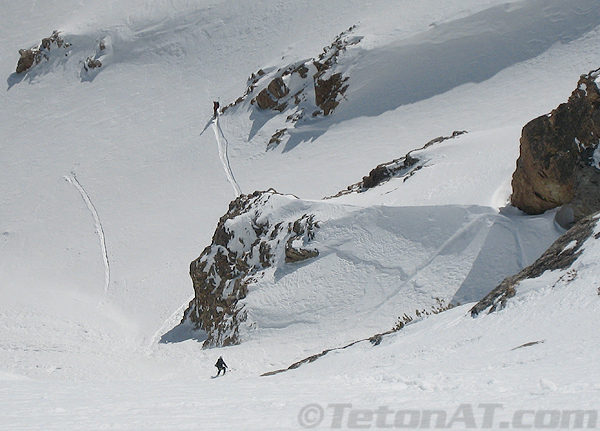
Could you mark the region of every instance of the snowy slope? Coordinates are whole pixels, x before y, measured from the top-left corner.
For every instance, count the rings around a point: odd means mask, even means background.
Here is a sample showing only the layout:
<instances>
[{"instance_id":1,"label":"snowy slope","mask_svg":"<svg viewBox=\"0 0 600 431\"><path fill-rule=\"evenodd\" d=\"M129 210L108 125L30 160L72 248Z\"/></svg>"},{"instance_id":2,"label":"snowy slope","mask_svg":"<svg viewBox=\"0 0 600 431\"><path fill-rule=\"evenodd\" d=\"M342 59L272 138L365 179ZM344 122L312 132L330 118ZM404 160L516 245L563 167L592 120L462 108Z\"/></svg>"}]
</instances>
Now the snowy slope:
<instances>
[{"instance_id":1,"label":"snowy slope","mask_svg":"<svg viewBox=\"0 0 600 431\"><path fill-rule=\"evenodd\" d=\"M316 351L343 344L390 330L401 316L414 317L437 306L478 301L510 274L532 263L561 232L554 224L553 213L537 217L525 217L499 213L491 208L476 206L446 205L401 207L374 205L367 208L335 204L336 199L321 201L307 201L269 191L232 203L225 221L221 221L211 244L191 266L197 297L204 306L192 302L186 315L210 335L206 345L229 345L232 339L244 342L255 339L295 343ZM302 257L290 259L289 249L313 251Z\"/></svg>"},{"instance_id":2,"label":"snowy slope","mask_svg":"<svg viewBox=\"0 0 600 431\"><path fill-rule=\"evenodd\" d=\"M221 379L205 381L169 379L152 382L52 382L17 380L9 374L2 383L4 391L2 421L10 429L112 429L265 429L303 429L303 425L316 425L318 429L330 429L340 420L342 429L354 428L352 410L360 410L364 421L376 429L377 411L384 407L386 425L394 425L398 412L415 411L420 413L405 417L408 424L413 416L425 428L435 428L436 415L428 427L423 416L427 410L443 411L443 424L451 424L450 429L463 429L470 409L477 428L491 418L492 429L502 429L504 421L510 428L537 423L552 424L556 417L570 417L568 428L587 428L598 409L597 402L600 385L597 371L598 315L600 304L596 285L588 282L598 269L595 247L586 251L577 268L580 276L571 281L555 283L566 273L553 273L529 282L527 288L505 310L471 319L468 306L462 306L407 326L401 331L385 338L378 347L366 341L345 350L332 352L315 362L269 378L241 374L237 368ZM583 426L578 427L570 411L592 411L583 417ZM249 357L238 357L232 349L220 351L243 365ZM495 405L492 417L484 415L486 405ZM460 407L463 412L452 422ZM258 348L245 353L259 354Z\"/></svg>"},{"instance_id":3,"label":"snowy slope","mask_svg":"<svg viewBox=\"0 0 600 431\"><path fill-rule=\"evenodd\" d=\"M246 2L231 0L60 1L1 1L0 71L6 82L0 97L0 429L298 429L300 408L316 402L327 412L321 427L331 428L331 403L351 403L358 409L442 408L452 415L458 403L504 403L508 412L520 409L594 409L598 393L596 252L591 246L572 284L551 288L560 273L529 282L532 288L499 314L470 319L467 305L409 325L374 348L367 342L331 354L297 370L270 377L257 377L316 353L389 329L400 315L440 299L464 303L478 299L497 282L534 261L561 232L550 214L529 218L506 208L521 128L529 120L550 111L569 96L580 74L597 68L600 57L600 2L593 0L344 1ZM252 321L240 346L202 351L196 338L167 344L158 341L179 322L193 292L187 266L209 242L218 219L236 195L270 188L300 197L294 205L320 214L323 221L314 245L322 252L316 261L267 273L245 300ZM334 114L297 124L288 140L267 152L268 141L290 113L257 112L245 104L210 123L213 99L227 105L245 92L248 76L260 69L273 71L316 56L344 30L355 25L360 42L348 49L338 66L349 78L349 89ZM377 165L399 157L457 129L469 132L419 152L426 165L407 180L394 179L365 193L321 201L355 183ZM23 76L14 74L19 49L37 46L55 30L71 45ZM232 369L225 379L209 380L216 357L222 354ZM84 71L88 57L103 62L100 68ZM545 342L512 351L521 344L541 340Z\"/></svg>"}]
</instances>

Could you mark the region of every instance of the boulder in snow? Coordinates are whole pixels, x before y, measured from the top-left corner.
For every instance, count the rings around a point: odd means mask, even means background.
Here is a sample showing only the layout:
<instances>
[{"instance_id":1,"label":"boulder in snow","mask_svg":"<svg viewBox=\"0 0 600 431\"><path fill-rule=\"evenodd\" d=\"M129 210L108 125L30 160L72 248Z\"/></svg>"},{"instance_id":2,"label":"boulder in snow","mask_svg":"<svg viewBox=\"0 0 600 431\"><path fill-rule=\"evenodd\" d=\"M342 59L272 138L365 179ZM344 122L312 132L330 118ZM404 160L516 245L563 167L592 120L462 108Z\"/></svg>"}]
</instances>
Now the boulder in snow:
<instances>
[{"instance_id":1,"label":"boulder in snow","mask_svg":"<svg viewBox=\"0 0 600 431\"><path fill-rule=\"evenodd\" d=\"M529 123L523 128L520 148L520 154L512 181L513 190L511 200L514 206L530 214L539 214L551 209L567 204L571 206L575 221L600 210L600 166L598 154L598 146L600 138L600 91L597 84L600 73L599 69L582 76L568 101L558 107L549 114L537 118Z\"/></svg>"}]
</instances>

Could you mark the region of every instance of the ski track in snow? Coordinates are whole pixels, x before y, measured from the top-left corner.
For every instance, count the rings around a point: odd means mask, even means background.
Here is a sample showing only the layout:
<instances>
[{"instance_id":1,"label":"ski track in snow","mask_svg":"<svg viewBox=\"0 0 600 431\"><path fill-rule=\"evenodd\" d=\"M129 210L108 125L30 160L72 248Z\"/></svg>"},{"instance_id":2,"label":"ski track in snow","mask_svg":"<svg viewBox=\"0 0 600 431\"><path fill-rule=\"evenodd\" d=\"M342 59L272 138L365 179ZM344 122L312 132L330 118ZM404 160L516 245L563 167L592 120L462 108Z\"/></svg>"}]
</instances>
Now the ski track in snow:
<instances>
[{"instance_id":1,"label":"ski track in snow","mask_svg":"<svg viewBox=\"0 0 600 431\"><path fill-rule=\"evenodd\" d=\"M397 288L374 308L375 312L394 297L399 294L403 287L418 277L420 273L429 267L438 256L443 255L448 248L452 246L472 229L476 228L478 225L483 224L488 220L492 219L496 216L486 213L475 216L475 218L464 225L460 228L437 249L429 258L413 271L412 275Z\"/></svg>"},{"instance_id":2,"label":"ski track in snow","mask_svg":"<svg viewBox=\"0 0 600 431\"><path fill-rule=\"evenodd\" d=\"M228 150L228 142L224 135L219 123L219 116L217 115L213 124L213 129L215 133L215 137L218 145L219 155L221 161L226 174L228 180L232 186L237 197L239 197L242 193L240 188L234 177L229 161L227 150Z\"/></svg>"},{"instance_id":3,"label":"ski track in snow","mask_svg":"<svg viewBox=\"0 0 600 431\"><path fill-rule=\"evenodd\" d=\"M105 277L104 290L105 294L108 293L110 282L110 266L108 256L104 231L97 211L89 196L83 187L76 178L76 174L73 172L68 176L62 177L68 182L75 186L85 202L95 221L95 230L98 236L100 246L102 253L105 270Z\"/></svg>"}]
</instances>

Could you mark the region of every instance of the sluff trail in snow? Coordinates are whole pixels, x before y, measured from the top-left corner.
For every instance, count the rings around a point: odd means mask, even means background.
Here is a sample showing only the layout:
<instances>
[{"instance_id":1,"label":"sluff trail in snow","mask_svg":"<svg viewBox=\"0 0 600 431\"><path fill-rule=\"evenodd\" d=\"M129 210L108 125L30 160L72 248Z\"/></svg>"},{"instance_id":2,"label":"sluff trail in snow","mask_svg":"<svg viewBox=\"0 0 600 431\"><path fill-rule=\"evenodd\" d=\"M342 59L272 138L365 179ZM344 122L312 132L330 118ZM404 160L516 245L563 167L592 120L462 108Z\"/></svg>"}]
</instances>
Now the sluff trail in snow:
<instances>
[{"instance_id":1,"label":"sluff trail in snow","mask_svg":"<svg viewBox=\"0 0 600 431\"><path fill-rule=\"evenodd\" d=\"M109 263L105 237L102 225L97 211L89 196L83 187L76 178L76 174L73 172L68 176L62 177L68 182L75 186L81 195L93 217L95 222L95 230L98 236L105 269L105 275L104 292L107 293L110 285L110 265Z\"/></svg>"},{"instance_id":2,"label":"sluff trail in snow","mask_svg":"<svg viewBox=\"0 0 600 431\"><path fill-rule=\"evenodd\" d=\"M219 116L217 115L214 120L213 124L213 128L218 146L219 154L220 159L226 174L228 180L232 186L237 197L241 195L242 193L240 188L236 181L230 166L229 160L227 152L228 148L228 142L224 135L219 123Z\"/></svg>"}]
</instances>

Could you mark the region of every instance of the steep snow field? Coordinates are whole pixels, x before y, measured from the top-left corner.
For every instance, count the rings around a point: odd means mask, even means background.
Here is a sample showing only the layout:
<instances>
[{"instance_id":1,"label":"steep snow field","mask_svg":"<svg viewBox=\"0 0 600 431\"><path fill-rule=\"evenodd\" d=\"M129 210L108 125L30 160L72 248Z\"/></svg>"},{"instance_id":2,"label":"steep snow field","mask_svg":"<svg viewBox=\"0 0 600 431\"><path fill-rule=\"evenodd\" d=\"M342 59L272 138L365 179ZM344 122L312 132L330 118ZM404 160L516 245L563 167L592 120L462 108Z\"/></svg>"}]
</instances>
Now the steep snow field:
<instances>
[{"instance_id":1,"label":"steep snow field","mask_svg":"<svg viewBox=\"0 0 600 431\"><path fill-rule=\"evenodd\" d=\"M281 1L193 0L95 1L1 0L0 73L6 81L0 99L0 430L139 429L263 429L416 427L413 416L375 413L382 406L394 411L419 411L419 427L427 429L424 410L444 410L449 428L463 429L470 423L468 406L452 421L459 405L472 405L478 429L489 417L479 405L500 404L492 428L527 426L557 428L568 410L600 410L598 360L598 251L591 244L578 264L576 276L553 272L530 282L505 311L471 319L468 304L412 323L375 346L365 341L288 372L259 378L313 354L391 329L399 316L432 306L437 299L463 304L476 301L503 279L534 261L563 231L553 223L554 214L527 217L507 206L522 126L567 99L581 74L600 66L600 0L525 0ZM316 261L280 268L262 279L245 300L251 321L240 346L203 350L196 338L167 344L158 341L178 323L193 293L187 266L209 243L216 223L236 194L270 189L300 197L272 210L274 214L316 212L323 222L313 244L322 252ZM297 123L279 146L266 150L270 136L284 125L287 114L257 113L246 102L211 122L213 99L228 105L244 93L248 77L260 69L271 72L318 55L337 35L352 26L361 43L349 47L336 66L349 77L349 89L333 115ZM366 192L324 200L358 181L377 165L400 157L458 129L467 133L416 152L425 165L407 180L397 178ZM69 43L25 75L14 74L19 49L36 46L55 29ZM221 354L232 368L225 378L209 379ZM84 70L87 58L100 59L103 67Z\"/></svg>"}]
</instances>

